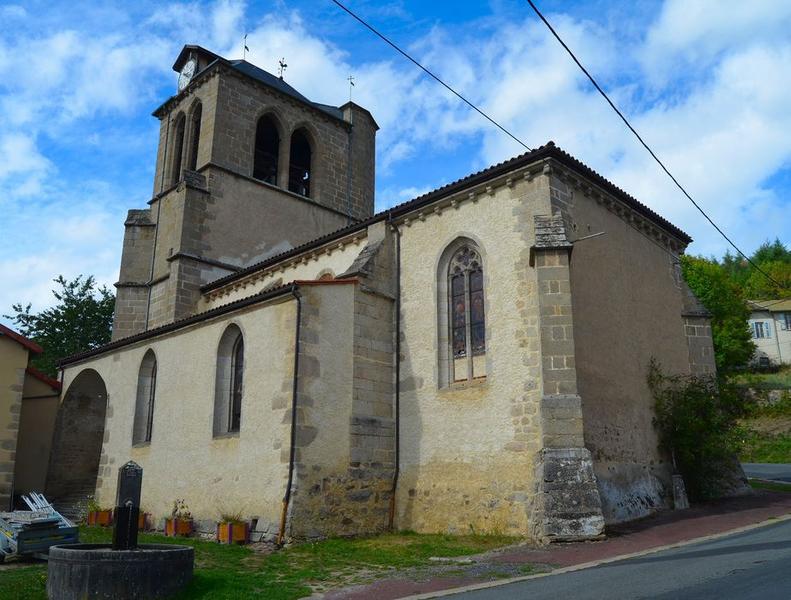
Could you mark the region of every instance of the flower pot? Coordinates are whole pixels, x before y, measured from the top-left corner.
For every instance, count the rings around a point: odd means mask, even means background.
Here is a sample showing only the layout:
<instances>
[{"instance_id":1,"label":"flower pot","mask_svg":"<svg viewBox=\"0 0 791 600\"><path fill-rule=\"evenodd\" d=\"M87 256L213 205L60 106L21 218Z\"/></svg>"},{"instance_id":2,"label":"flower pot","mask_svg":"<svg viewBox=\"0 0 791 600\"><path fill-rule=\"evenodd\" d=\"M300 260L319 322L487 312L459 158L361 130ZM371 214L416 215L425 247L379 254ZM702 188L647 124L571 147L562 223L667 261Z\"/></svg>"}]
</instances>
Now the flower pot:
<instances>
[{"instance_id":1,"label":"flower pot","mask_svg":"<svg viewBox=\"0 0 791 600\"><path fill-rule=\"evenodd\" d=\"M166 519L165 528L165 535L170 537L183 536L185 537L191 535L193 528L193 523L192 519Z\"/></svg>"},{"instance_id":2,"label":"flower pot","mask_svg":"<svg viewBox=\"0 0 791 600\"><path fill-rule=\"evenodd\" d=\"M240 522L226 522L217 524L216 535L217 541L223 544L243 544L247 543L249 536L249 527L248 523Z\"/></svg>"},{"instance_id":3,"label":"flower pot","mask_svg":"<svg viewBox=\"0 0 791 600\"><path fill-rule=\"evenodd\" d=\"M138 519L138 531L145 531L149 529L149 521L150 515L148 513L140 512Z\"/></svg>"},{"instance_id":4,"label":"flower pot","mask_svg":"<svg viewBox=\"0 0 791 600\"><path fill-rule=\"evenodd\" d=\"M112 510L100 510L98 511L89 511L87 517L87 524L93 526L101 526L106 527L112 525Z\"/></svg>"}]
</instances>

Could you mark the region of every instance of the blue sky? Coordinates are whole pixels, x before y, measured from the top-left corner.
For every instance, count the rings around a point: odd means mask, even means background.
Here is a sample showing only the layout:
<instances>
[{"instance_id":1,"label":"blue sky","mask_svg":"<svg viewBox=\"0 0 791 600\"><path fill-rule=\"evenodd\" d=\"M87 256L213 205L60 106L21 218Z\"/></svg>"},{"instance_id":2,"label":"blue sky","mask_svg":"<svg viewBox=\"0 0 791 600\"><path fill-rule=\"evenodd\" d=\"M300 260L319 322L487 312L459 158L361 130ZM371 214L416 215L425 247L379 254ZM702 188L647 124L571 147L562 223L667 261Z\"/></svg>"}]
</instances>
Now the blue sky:
<instances>
[{"instance_id":1,"label":"blue sky","mask_svg":"<svg viewBox=\"0 0 791 600\"><path fill-rule=\"evenodd\" d=\"M94 274L101 283L112 284L117 278L126 209L145 207L151 195L158 122L149 113L176 90L176 75L170 68L183 43L197 43L231 59L241 57L242 36L248 32L249 61L273 72L281 55L289 63L285 79L313 100L341 105L348 97L347 74L356 76L354 100L370 109L381 126L377 141L377 207L378 211L519 153L521 148L425 76L327 0L264 2L89 2L0 4L0 209L0 313L9 311L12 301L31 301L37 309L51 303L51 280L58 275ZM768 238L791 242L791 36L791 3L783 1L683 0L620 2L539 0L539 6L690 192L748 253ZM523 0L480 2L378 2L355 0L347 3L534 148L551 139L695 237L691 253L722 255L727 246L672 185L594 91Z\"/></svg>"}]
</instances>

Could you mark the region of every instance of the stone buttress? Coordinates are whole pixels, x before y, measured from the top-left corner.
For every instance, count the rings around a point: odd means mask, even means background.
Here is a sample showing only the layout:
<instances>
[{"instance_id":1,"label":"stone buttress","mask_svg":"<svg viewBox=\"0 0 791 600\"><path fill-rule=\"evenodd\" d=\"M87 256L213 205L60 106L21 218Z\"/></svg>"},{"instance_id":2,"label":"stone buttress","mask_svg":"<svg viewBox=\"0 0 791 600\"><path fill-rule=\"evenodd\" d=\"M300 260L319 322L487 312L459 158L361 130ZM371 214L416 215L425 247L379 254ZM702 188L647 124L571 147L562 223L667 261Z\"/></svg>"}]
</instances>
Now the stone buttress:
<instances>
[{"instance_id":1,"label":"stone buttress","mask_svg":"<svg viewBox=\"0 0 791 600\"><path fill-rule=\"evenodd\" d=\"M297 434L297 465L292 504L289 514L289 537L304 538L377 533L386 531L395 464L395 419L393 403L394 366L393 359L394 334L393 241L385 221L369 227L367 244L350 268L333 282L303 288L303 312L301 336ZM342 375L342 392L335 397L324 393L333 377L324 366L327 351L336 354L348 352L350 370ZM327 319L343 320L342 342L326 347L332 341L326 333L331 326ZM338 439L326 443L320 440L330 426ZM339 451L333 456L329 454L330 444ZM330 296L343 287L343 295ZM351 285L338 285L346 279Z\"/></svg>"},{"instance_id":2,"label":"stone buttress","mask_svg":"<svg viewBox=\"0 0 791 600\"><path fill-rule=\"evenodd\" d=\"M531 257L537 275L540 331L541 369L541 427L542 447L536 458L536 480L537 491L533 513L533 537L540 540L553 541L591 539L603 534L604 520L591 454L584 446L581 398L578 394L575 361L569 263L572 245L567 239L561 217L535 216L535 243L531 250Z\"/></svg>"}]
</instances>

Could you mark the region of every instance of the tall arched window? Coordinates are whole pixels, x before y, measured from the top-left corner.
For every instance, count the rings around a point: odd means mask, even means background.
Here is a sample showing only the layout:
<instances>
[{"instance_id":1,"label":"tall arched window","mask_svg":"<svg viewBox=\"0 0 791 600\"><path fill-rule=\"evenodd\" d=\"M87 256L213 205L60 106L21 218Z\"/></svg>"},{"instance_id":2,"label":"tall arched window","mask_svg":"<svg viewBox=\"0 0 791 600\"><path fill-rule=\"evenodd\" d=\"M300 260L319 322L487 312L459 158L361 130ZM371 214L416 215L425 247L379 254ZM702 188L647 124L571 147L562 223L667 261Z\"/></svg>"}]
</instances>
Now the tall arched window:
<instances>
[{"instance_id":1,"label":"tall arched window","mask_svg":"<svg viewBox=\"0 0 791 600\"><path fill-rule=\"evenodd\" d=\"M173 157L171 183L174 185L180 181L182 170L183 150L185 134L186 120L182 113L177 118L174 132L173 147Z\"/></svg>"},{"instance_id":2,"label":"tall arched window","mask_svg":"<svg viewBox=\"0 0 791 600\"><path fill-rule=\"evenodd\" d=\"M278 164L280 140L278 129L271 116L265 115L258 120L256 131L254 158L253 177L257 179L262 180L277 186Z\"/></svg>"},{"instance_id":3,"label":"tall arched window","mask_svg":"<svg viewBox=\"0 0 791 600\"><path fill-rule=\"evenodd\" d=\"M310 198L311 186L311 171L312 149L308 138L307 133L304 129L298 129L293 134L291 138L289 169L289 181L288 190Z\"/></svg>"},{"instance_id":4,"label":"tall arched window","mask_svg":"<svg viewBox=\"0 0 791 600\"><path fill-rule=\"evenodd\" d=\"M213 432L215 436L240 431L243 390L244 360L244 343L241 331L236 325L230 325L225 331L218 346L215 391L215 407Z\"/></svg>"},{"instance_id":5,"label":"tall arched window","mask_svg":"<svg viewBox=\"0 0 791 600\"><path fill-rule=\"evenodd\" d=\"M187 168L189 170L196 170L197 164L200 136L202 112L202 106L199 102L194 109L190 120L191 124L190 131L190 151L188 159Z\"/></svg>"},{"instance_id":6,"label":"tall arched window","mask_svg":"<svg viewBox=\"0 0 791 600\"><path fill-rule=\"evenodd\" d=\"M472 240L460 239L449 246L440 263L440 312L441 317L440 332L441 354L440 385L486 377L486 338L483 265L480 252Z\"/></svg>"},{"instance_id":7,"label":"tall arched window","mask_svg":"<svg viewBox=\"0 0 791 600\"><path fill-rule=\"evenodd\" d=\"M143 444L151 441L156 390L157 362L153 350L149 349L144 356L139 369L133 431L133 444Z\"/></svg>"}]
</instances>

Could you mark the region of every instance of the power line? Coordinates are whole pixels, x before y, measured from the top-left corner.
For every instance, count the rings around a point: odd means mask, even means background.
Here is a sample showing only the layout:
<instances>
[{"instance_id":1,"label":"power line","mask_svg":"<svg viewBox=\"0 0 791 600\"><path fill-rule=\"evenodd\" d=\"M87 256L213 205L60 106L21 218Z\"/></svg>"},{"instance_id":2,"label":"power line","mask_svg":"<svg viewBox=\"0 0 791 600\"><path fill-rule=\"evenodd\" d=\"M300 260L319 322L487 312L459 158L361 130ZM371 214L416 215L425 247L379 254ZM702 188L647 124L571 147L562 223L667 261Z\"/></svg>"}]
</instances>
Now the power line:
<instances>
[{"instance_id":1,"label":"power line","mask_svg":"<svg viewBox=\"0 0 791 600\"><path fill-rule=\"evenodd\" d=\"M449 85L393 42L383 34L337 0L331 0L338 6L369 30L414 64L480 114L506 134L529 151L532 150L526 144L468 100ZM646 239L654 244L668 254L674 262L674 264L679 264L679 257L670 251L665 247L647 235L643 234Z\"/></svg>"},{"instance_id":2,"label":"power line","mask_svg":"<svg viewBox=\"0 0 791 600\"><path fill-rule=\"evenodd\" d=\"M596 89L604 98L611 107L673 182L689 200L694 206L731 246L759 272L774 284L783 289L788 289L762 269L741 250L709 216L703 209L691 196L672 174L612 101L559 35L537 7L532 0L526 0L531 7L570 56L587 77Z\"/></svg>"},{"instance_id":3,"label":"power line","mask_svg":"<svg viewBox=\"0 0 791 600\"><path fill-rule=\"evenodd\" d=\"M457 97L528 151L533 151L530 147L461 94L410 55L387 37L372 26L338 0L332 0L335 4L394 49Z\"/></svg>"},{"instance_id":4,"label":"power line","mask_svg":"<svg viewBox=\"0 0 791 600\"><path fill-rule=\"evenodd\" d=\"M526 144L468 100L440 78L419 62L371 25L337 0L331 0L338 6L369 30L414 64L480 114L506 134L529 151L532 150ZM641 232L645 238L669 255L674 264L679 264L679 257L655 240Z\"/></svg>"},{"instance_id":5,"label":"power line","mask_svg":"<svg viewBox=\"0 0 791 600\"><path fill-rule=\"evenodd\" d=\"M776 281L759 267L734 244L730 239L703 210L678 182L631 125L555 31L531 0L527 0L531 6L569 54L624 122L672 180L718 232L729 242L731 246L757 270L776 285L785 288L782 284ZM529 151L533 150L520 139L474 104L391 40L338 0L332 0L336 5L387 44L457 97L508 136ZM655 244L677 261L678 257L659 244ZM646 236L651 242L655 241Z\"/></svg>"}]
</instances>

